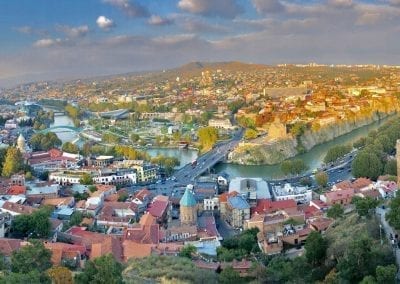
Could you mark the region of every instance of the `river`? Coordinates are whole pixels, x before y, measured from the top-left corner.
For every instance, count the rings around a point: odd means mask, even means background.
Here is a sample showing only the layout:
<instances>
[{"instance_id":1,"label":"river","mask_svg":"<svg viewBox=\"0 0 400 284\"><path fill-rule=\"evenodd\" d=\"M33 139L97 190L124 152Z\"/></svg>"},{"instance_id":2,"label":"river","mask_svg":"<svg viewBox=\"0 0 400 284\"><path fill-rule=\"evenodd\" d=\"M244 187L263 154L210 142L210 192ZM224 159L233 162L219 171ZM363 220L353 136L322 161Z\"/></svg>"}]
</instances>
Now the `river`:
<instances>
[{"instance_id":1,"label":"river","mask_svg":"<svg viewBox=\"0 0 400 284\"><path fill-rule=\"evenodd\" d=\"M367 135L370 130L375 130L386 121L388 118L354 130L350 133L341 136L329 142L315 146L311 151L296 157L301 159L308 165L311 170L319 167L328 150L335 145L344 144L349 144L354 142L360 138ZM278 178L283 176L280 170L280 165L273 165L251 166L239 165L233 164L221 163L215 166L215 173L226 173L231 177L250 177L273 178ZM180 160L180 167L195 160L198 154L196 150L184 149L174 149L152 148L147 150L150 156L162 155L176 157ZM69 117L64 115L65 116L55 116L55 121L51 126L67 125L72 126L73 122ZM72 132L64 132L60 130L61 132L56 131L57 135L64 142L76 140L76 134Z\"/></svg>"}]
</instances>

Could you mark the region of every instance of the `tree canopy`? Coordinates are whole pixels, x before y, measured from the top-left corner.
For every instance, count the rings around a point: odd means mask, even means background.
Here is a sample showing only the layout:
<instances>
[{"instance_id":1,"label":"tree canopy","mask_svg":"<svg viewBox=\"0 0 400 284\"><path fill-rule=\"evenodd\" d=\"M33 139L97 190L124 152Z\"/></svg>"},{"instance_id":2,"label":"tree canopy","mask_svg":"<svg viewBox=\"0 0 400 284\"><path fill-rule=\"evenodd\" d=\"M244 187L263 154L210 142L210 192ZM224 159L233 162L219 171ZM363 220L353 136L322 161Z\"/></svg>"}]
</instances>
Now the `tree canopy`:
<instances>
[{"instance_id":1,"label":"tree canopy","mask_svg":"<svg viewBox=\"0 0 400 284\"><path fill-rule=\"evenodd\" d=\"M198 130L198 134L199 140L200 145L204 151L210 150L214 145L216 142L218 138L218 132L216 128L212 127L203 127Z\"/></svg>"},{"instance_id":2,"label":"tree canopy","mask_svg":"<svg viewBox=\"0 0 400 284\"><path fill-rule=\"evenodd\" d=\"M118 284L123 283L122 278L122 274L123 266L115 260L111 254L107 254L109 255L104 255L93 260L89 260L85 265L85 267L81 273L75 275L75 283L80 284L92 283L107 284Z\"/></svg>"},{"instance_id":3,"label":"tree canopy","mask_svg":"<svg viewBox=\"0 0 400 284\"><path fill-rule=\"evenodd\" d=\"M17 173L23 169L23 158L21 153L18 148L13 147L9 147L7 150L4 161L2 169L2 176L9 177L14 174Z\"/></svg>"}]
</instances>

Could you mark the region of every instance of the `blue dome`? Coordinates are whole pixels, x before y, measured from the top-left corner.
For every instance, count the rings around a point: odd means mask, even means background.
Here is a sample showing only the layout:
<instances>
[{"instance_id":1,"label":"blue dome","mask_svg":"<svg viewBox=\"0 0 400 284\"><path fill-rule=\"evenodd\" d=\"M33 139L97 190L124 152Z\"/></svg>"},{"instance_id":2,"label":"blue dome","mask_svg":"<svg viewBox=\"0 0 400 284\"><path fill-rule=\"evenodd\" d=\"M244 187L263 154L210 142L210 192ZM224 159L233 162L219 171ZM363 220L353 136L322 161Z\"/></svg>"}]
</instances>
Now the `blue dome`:
<instances>
[{"instance_id":1,"label":"blue dome","mask_svg":"<svg viewBox=\"0 0 400 284\"><path fill-rule=\"evenodd\" d=\"M197 203L192 192L192 191L187 188L186 188L185 192L180 201L180 204L181 206L192 207L196 206Z\"/></svg>"}]
</instances>

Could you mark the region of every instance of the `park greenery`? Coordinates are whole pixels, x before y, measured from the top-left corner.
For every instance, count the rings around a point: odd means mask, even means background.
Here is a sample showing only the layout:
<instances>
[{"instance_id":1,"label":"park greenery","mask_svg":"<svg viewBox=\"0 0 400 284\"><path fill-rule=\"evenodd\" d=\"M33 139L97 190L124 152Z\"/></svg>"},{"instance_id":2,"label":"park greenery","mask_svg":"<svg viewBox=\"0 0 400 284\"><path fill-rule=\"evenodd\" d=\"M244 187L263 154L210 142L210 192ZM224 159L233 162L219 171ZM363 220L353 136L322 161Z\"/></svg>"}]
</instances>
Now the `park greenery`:
<instances>
[{"instance_id":1,"label":"park greenery","mask_svg":"<svg viewBox=\"0 0 400 284\"><path fill-rule=\"evenodd\" d=\"M286 160L282 162L280 168L284 175L297 175L302 173L309 169L308 168L308 167L303 160L299 159L293 159L289 160Z\"/></svg>"},{"instance_id":2,"label":"park greenery","mask_svg":"<svg viewBox=\"0 0 400 284\"><path fill-rule=\"evenodd\" d=\"M240 260L252 254L252 253L256 253L260 251L257 242L257 233L260 231L256 228L252 228L242 232L238 235L230 238L225 239L222 244L222 246L217 249L217 256L220 261L231 261L235 259Z\"/></svg>"},{"instance_id":3,"label":"park greenery","mask_svg":"<svg viewBox=\"0 0 400 284\"><path fill-rule=\"evenodd\" d=\"M51 132L46 132L48 133L37 133L33 134L30 140L30 144L33 150L36 151L46 151L51 149L54 148L60 147L62 144L62 142L55 133Z\"/></svg>"},{"instance_id":4,"label":"park greenery","mask_svg":"<svg viewBox=\"0 0 400 284\"><path fill-rule=\"evenodd\" d=\"M62 146L62 151L69 153L78 154L79 152L79 147L74 144L70 142L65 142Z\"/></svg>"},{"instance_id":5,"label":"park greenery","mask_svg":"<svg viewBox=\"0 0 400 284\"><path fill-rule=\"evenodd\" d=\"M327 173L322 171L320 171L315 174L315 180L318 186L324 188L327 186L329 179L329 177Z\"/></svg>"},{"instance_id":6,"label":"park greenery","mask_svg":"<svg viewBox=\"0 0 400 284\"><path fill-rule=\"evenodd\" d=\"M51 228L51 224L49 220L50 214L50 210L47 208L42 208L35 211L31 214L23 214L16 216L12 222L11 231L14 237L18 237L20 238L24 237L33 238L46 238L50 233Z\"/></svg>"},{"instance_id":7,"label":"park greenery","mask_svg":"<svg viewBox=\"0 0 400 284\"><path fill-rule=\"evenodd\" d=\"M396 161L390 157L394 152L397 139L400 139L400 118L397 117L386 122L375 131L371 131L368 136L360 139L353 144L354 147L360 149L352 164L352 174L356 177L367 177L376 180L380 175L384 174L397 175L396 165Z\"/></svg>"},{"instance_id":8,"label":"park greenery","mask_svg":"<svg viewBox=\"0 0 400 284\"><path fill-rule=\"evenodd\" d=\"M43 130L49 127L52 122L53 124L54 120L54 113L51 111L48 112L41 110L37 112L33 121L33 129L38 130Z\"/></svg>"},{"instance_id":9,"label":"park greenery","mask_svg":"<svg viewBox=\"0 0 400 284\"><path fill-rule=\"evenodd\" d=\"M151 163L160 165L160 166L164 168L165 172L167 175L171 175L173 172L175 167L179 166L180 164L180 162L178 158L174 157L170 157L162 155L159 155L151 158Z\"/></svg>"},{"instance_id":10,"label":"park greenery","mask_svg":"<svg viewBox=\"0 0 400 284\"><path fill-rule=\"evenodd\" d=\"M329 163L336 162L338 159L351 152L352 148L352 146L350 145L337 145L329 149L325 157L324 158L324 163L328 164Z\"/></svg>"},{"instance_id":11,"label":"park greenery","mask_svg":"<svg viewBox=\"0 0 400 284\"><path fill-rule=\"evenodd\" d=\"M73 120L75 128L80 126L80 122L84 114L84 111L78 107L74 106L70 104L67 104L64 109L68 116Z\"/></svg>"}]
</instances>

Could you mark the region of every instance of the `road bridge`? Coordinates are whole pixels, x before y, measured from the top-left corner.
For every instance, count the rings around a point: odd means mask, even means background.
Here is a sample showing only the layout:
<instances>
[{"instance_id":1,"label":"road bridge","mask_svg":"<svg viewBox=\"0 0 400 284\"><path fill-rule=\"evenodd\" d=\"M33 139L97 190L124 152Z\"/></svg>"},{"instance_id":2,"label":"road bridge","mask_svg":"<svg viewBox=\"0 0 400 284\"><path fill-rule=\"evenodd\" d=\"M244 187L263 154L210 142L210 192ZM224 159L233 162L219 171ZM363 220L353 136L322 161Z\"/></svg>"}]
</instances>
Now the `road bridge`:
<instances>
[{"instance_id":1,"label":"road bridge","mask_svg":"<svg viewBox=\"0 0 400 284\"><path fill-rule=\"evenodd\" d=\"M72 126L62 125L58 125L60 126L55 126L51 127L41 130L37 130L36 133L42 133L44 134L50 132L55 132L54 130L64 130L66 132L74 132L79 133L83 130L80 128L79 128ZM59 132L61 131L57 131Z\"/></svg>"}]
</instances>

